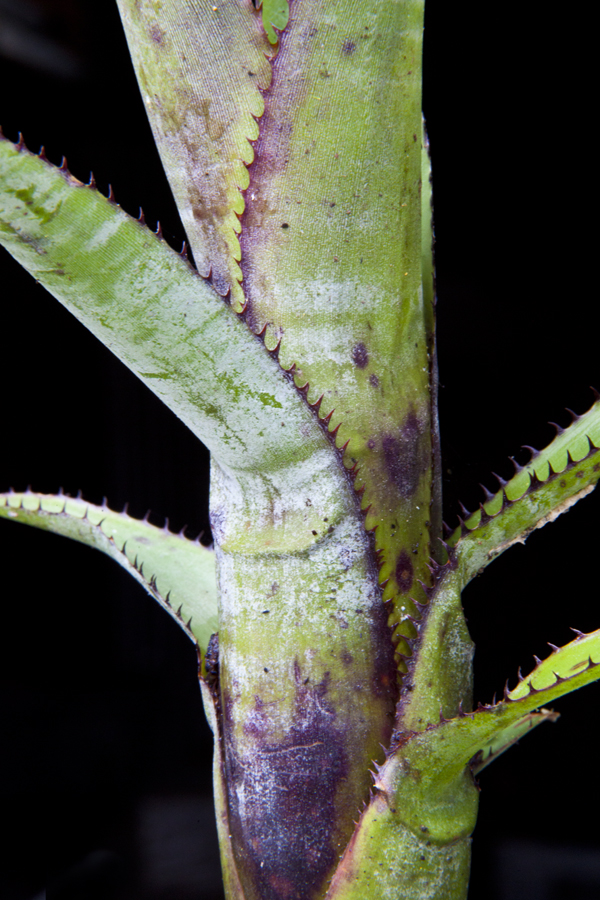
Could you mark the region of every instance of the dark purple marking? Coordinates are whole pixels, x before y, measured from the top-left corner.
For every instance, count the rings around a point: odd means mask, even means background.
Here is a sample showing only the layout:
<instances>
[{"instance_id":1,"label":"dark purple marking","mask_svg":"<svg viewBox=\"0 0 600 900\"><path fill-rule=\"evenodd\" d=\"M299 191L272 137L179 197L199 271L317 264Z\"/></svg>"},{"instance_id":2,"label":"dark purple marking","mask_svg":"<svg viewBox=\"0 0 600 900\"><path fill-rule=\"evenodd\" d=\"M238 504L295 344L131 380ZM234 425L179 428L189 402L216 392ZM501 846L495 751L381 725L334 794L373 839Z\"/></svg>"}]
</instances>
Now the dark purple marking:
<instances>
[{"instance_id":1,"label":"dark purple marking","mask_svg":"<svg viewBox=\"0 0 600 900\"><path fill-rule=\"evenodd\" d=\"M377 388L379 385L379 381L378 377L374 374L371 374L369 378L370 383L373 387Z\"/></svg>"},{"instance_id":2,"label":"dark purple marking","mask_svg":"<svg viewBox=\"0 0 600 900\"><path fill-rule=\"evenodd\" d=\"M356 44L353 41L345 40L342 46L342 51L344 55L352 55L356 48Z\"/></svg>"},{"instance_id":3,"label":"dark purple marking","mask_svg":"<svg viewBox=\"0 0 600 900\"><path fill-rule=\"evenodd\" d=\"M363 342L359 342L352 348L352 360L359 369L364 369L368 364L369 358L366 346Z\"/></svg>"},{"instance_id":4,"label":"dark purple marking","mask_svg":"<svg viewBox=\"0 0 600 900\"><path fill-rule=\"evenodd\" d=\"M414 572L412 563L406 551L402 550L397 561L395 571L396 582L401 593L407 593L412 587Z\"/></svg>"},{"instance_id":5,"label":"dark purple marking","mask_svg":"<svg viewBox=\"0 0 600 900\"><path fill-rule=\"evenodd\" d=\"M218 690L219 676L219 637L217 632L210 637L205 655L205 663L206 681L214 697Z\"/></svg>"},{"instance_id":6,"label":"dark purple marking","mask_svg":"<svg viewBox=\"0 0 600 900\"><path fill-rule=\"evenodd\" d=\"M231 709L224 703L226 773L231 827L238 856L238 865L264 900L305 900L316 895L335 862L339 849L333 845L332 838L335 828L335 800L337 788L347 775L343 730L336 721L336 711L327 701L329 674L317 686L302 678L301 667L295 662L295 723L281 742L272 742L271 705L256 696L253 711L243 729L252 741L246 751L238 754L230 737ZM241 795L244 799L243 805L238 804Z\"/></svg>"},{"instance_id":7,"label":"dark purple marking","mask_svg":"<svg viewBox=\"0 0 600 900\"><path fill-rule=\"evenodd\" d=\"M373 439L369 439L367 443L367 447L372 450L373 449L376 447L376 441Z\"/></svg>"},{"instance_id":8,"label":"dark purple marking","mask_svg":"<svg viewBox=\"0 0 600 900\"><path fill-rule=\"evenodd\" d=\"M215 541L221 542L224 538L227 519L227 514L224 506L219 506L212 509L209 516L211 529Z\"/></svg>"},{"instance_id":9,"label":"dark purple marking","mask_svg":"<svg viewBox=\"0 0 600 900\"><path fill-rule=\"evenodd\" d=\"M381 697L388 697L391 703L395 705L398 699L398 674L397 665L394 654L394 645L392 640L393 630L388 621L388 613L384 604L377 597L377 601L370 611L371 646L376 648L376 654L372 662L372 669L373 673L372 688L374 696ZM392 716L388 722L389 730L381 737L381 743L386 747L392 735Z\"/></svg>"},{"instance_id":10,"label":"dark purple marking","mask_svg":"<svg viewBox=\"0 0 600 900\"><path fill-rule=\"evenodd\" d=\"M261 326L255 310L254 305L251 300L248 299L244 311L244 317L247 327L255 334L259 334Z\"/></svg>"},{"instance_id":11,"label":"dark purple marking","mask_svg":"<svg viewBox=\"0 0 600 900\"><path fill-rule=\"evenodd\" d=\"M425 437L426 429L424 423L420 421L414 410L410 410L405 419L399 431L395 434L388 434L383 437L382 444L386 468L389 476L403 498L408 499L412 497L417 490L421 476L428 470L429 462L429 450Z\"/></svg>"},{"instance_id":12,"label":"dark purple marking","mask_svg":"<svg viewBox=\"0 0 600 900\"><path fill-rule=\"evenodd\" d=\"M150 30L150 36L153 42L159 45L162 45L164 40L164 32L155 24Z\"/></svg>"},{"instance_id":13,"label":"dark purple marking","mask_svg":"<svg viewBox=\"0 0 600 900\"><path fill-rule=\"evenodd\" d=\"M282 224L289 226L288 234L292 235L298 220L294 217L276 220L269 202L269 191L273 179L286 170L288 164L290 139L294 129L293 109L297 109L305 86L302 78L290 79L289 72L297 66L296 49L308 58L314 45L318 30L309 26L299 31L298 19L291 17L288 27L281 33L278 52L271 64L272 75L270 87L262 93L266 106L259 122L259 137L253 144L254 160L247 166L251 189L245 192L245 207L240 219L242 229L239 237L242 257L240 264L243 274L245 298L254 298L259 305L268 304L271 289L260 270L251 264L254 257L260 258L261 250L281 240ZM290 215L297 215L292 208Z\"/></svg>"}]
</instances>

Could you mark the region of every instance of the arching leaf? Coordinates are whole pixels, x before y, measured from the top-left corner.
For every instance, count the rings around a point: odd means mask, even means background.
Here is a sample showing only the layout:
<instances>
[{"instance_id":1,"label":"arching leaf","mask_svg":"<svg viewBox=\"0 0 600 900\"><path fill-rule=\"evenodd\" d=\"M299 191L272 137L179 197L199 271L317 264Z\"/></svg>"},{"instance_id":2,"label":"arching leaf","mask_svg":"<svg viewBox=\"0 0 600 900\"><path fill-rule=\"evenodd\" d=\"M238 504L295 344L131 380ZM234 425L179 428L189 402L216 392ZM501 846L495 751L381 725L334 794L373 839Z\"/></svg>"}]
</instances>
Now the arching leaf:
<instances>
[{"instance_id":1,"label":"arching leaf","mask_svg":"<svg viewBox=\"0 0 600 900\"><path fill-rule=\"evenodd\" d=\"M592 492L600 477L600 398L585 414L577 418L571 426L560 433L550 445L540 452L535 453L530 463L524 467L493 496L480 506L480 510L468 517L449 539L449 545L453 547L463 587L495 558L516 543L523 543L531 532L554 520L578 501Z\"/></svg>"},{"instance_id":2,"label":"arching leaf","mask_svg":"<svg viewBox=\"0 0 600 900\"><path fill-rule=\"evenodd\" d=\"M40 494L29 491L0 494L0 517L65 536L99 550L114 559L140 583L150 595L156 599L198 645L204 656L211 635L218 631L217 606L217 593L214 552L201 544L151 524L111 510L106 506L99 507L78 498Z\"/></svg>"}]
</instances>

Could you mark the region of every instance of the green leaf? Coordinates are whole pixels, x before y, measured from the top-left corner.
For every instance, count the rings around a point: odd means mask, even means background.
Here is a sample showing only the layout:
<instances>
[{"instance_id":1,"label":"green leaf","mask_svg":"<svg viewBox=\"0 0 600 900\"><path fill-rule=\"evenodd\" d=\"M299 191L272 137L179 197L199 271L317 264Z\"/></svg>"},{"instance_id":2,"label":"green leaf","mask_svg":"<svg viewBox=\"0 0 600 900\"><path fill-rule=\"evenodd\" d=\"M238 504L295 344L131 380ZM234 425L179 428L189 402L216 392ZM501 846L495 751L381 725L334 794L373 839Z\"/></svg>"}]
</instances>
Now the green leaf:
<instances>
[{"instance_id":1,"label":"green leaf","mask_svg":"<svg viewBox=\"0 0 600 900\"><path fill-rule=\"evenodd\" d=\"M265 94L265 107L241 225L240 243L247 323L257 333L265 329L267 347L280 346L280 359L285 369L294 366L295 379L344 449L344 463L355 474L368 529L373 529L381 560L381 582L386 581L384 600L395 598L394 622L416 609L410 598L422 599L421 582L430 579L426 564L430 556L432 423L430 384L433 352L431 270L431 246L425 251L429 273L422 275L422 201L427 207L425 232L430 235L431 215L428 192L422 197L421 47L423 4L420 0L398 3L376 0L368 5L326 2L290 4L290 18L273 65L273 84Z\"/></svg>"},{"instance_id":2,"label":"green leaf","mask_svg":"<svg viewBox=\"0 0 600 900\"><path fill-rule=\"evenodd\" d=\"M263 26L267 34L270 44L276 44L279 38L274 29L275 28L280 32L284 30L288 23L289 17L289 4L288 0L263 0L262 4L257 4L258 7L262 6L262 16Z\"/></svg>"},{"instance_id":3,"label":"green leaf","mask_svg":"<svg viewBox=\"0 0 600 900\"><path fill-rule=\"evenodd\" d=\"M0 239L12 253L187 422L212 451L211 522L217 546L219 581L220 680L222 695L233 697L228 720L228 765L239 765L251 793L254 762L260 757L266 766L260 792L241 809L231 791L228 798L240 844L251 854L261 854L247 838L264 793L273 790L283 803L278 773L259 752L261 742L284 747L302 704L314 705L329 741L311 745L310 756L318 761L308 770L303 756L298 764L318 785L321 767L343 760L345 778L331 783L338 813L328 835L333 847L345 844L351 835L353 816L370 784L368 766L390 735L395 693L393 651L369 541L353 490L328 437L289 379L235 312L167 246L111 203L34 156L0 140ZM259 736L244 727L258 699L278 708ZM334 859L324 854L316 877L325 879ZM303 827L310 833L313 826L307 810ZM322 685L327 689L327 710L320 699ZM328 646L317 652L324 634L328 634ZM247 864L241 879L253 878Z\"/></svg>"},{"instance_id":4,"label":"green leaf","mask_svg":"<svg viewBox=\"0 0 600 900\"><path fill-rule=\"evenodd\" d=\"M198 276L184 260L155 235L93 189L27 151L0 138L0 242L42 284L154 392L204 442L219 461L233 469L266 473L279 471L330 447L310 411L298 402L297 392L262 346L208 282Z\"/></svg>"},{"instance_id":5,"label":"green leaf","mask_svg":"<svg viewBox=\"0 0 600 900\"><path fill-rule=\"evenodd\" d=\"M261 16L249 0L216 0L212 3L189 0L157 4L151 0L117 0L147 115L200 273L207 277L210 272L216 289L224 295L229 289L241 308L239 218L244 210L244 191L250 183L247 168L255 156L252 144L259 136L258 121L265 111L262 93L270 86L271 70L268 58L274 52L264 32Z\"/></svg>"},{"instance_id":6,"label":"green leaf","mask_svg":"<svg viewBox=\"0 0 600 900\"><path fill-rule=\"evenodd\" d=\"M497 734L483 747L477 753L471 763L471 768L474 775L478 774L491 763L539 725L545 722L555 722L559 717L559 713L543 708L537 711L528 713Z\"/></svg>"},{"instance_id":7,"label":"green leaf","mask_svg":"<svg viewBox=\"0 0 600 900\"><path fill-rule=\"evenodd\" d=\"M375 531L385 600L394 599L393 620L400 636L414 633L406 616L417 611L412 598L423 599L420 583L429 581L427 563L439 531L439 452L431 478L432 439L437 427L432 409L435 395L429 191L422 192L421 83L422 0L393 5L381 0L367 6L326 2L292 5L288 22L287 2L262 3L262 18L285 30L271 66L265 59L270 44L257 42L258 16L250 4L229 0L200 12L194 0L168 4L157 13L149 0L120 0L119 4L134 63L156 139L202 273L212 265L213 281L221 293L231 287L233 308L243 309L251 330L264 332L269 348L281 341L280 359L285 369L295 366L296 385L307 384L308 396L330 427L361 492L367 528ZM427 276L421 274L422 232L424 253ZM426 228L421 227L421 204L426 205ZM256 140L256 160L247 140ZM307 279L306 252L312 261Z\"/></svg>"},{"instance_id":8,"label":"green leaf","mask_svg":"<svg viewBox=\"0 0 600 900\"><path fill-rule=\"evenodd\" d=\"M10 521L19 522L71 538L101 551L115 560L144 587L177 622L191 639L197 643L204 657L210 636L218 631L216 574L214 553L199 543L156 527L148 522L134 519L124 513L116 513L105 506L99 507L76 498L27 492L0 494L0 517Z\"/></svg>"},{"instance_id":9,"label":"green leaf","mask_svg":"<svg viewBox=\"0 0 600 900\"><path fill-rule=\"evenodd\" d=\"M478 795L468 763L477 771L527 731L542 721L552 720L554 715L543 709L537 716L534 711L542 704L600 678L600 630L587 635L580 634L574 641L562 648L558 648L512 691L507 691L504 701L429 727L420 733L400 736L383 766L377 768L371 801L364 811L333 879L327 900L356 900L386 889L380 896L413 900L458 900L464 896L468 875L469 836L475 824Z\"/></svg>"},{"instance_id":10,"label":"green leaf","mask_svg":"<svg viewBox=\"0 0 600 900\"><path fill-rule=\"evenodd\" d=\"M533 459L476 512L468 518L449 538L449 546L454 547L463 587L495 558L516 543L523 543L532 531L547 524L569 509L580 499L592 492L600 477L600 398L586 413L579 417L544 450L534 455Z\"/></svg>"},{"instance_id":11,"label":"green leaf","mask_svg":"<svg viewBox=\"0 0 600 900\"><path fill-rule=\"evenodd\" d=\"M538 660L533 671L512 690L506 689L504 700L489 706L481 707L473 713L465 713L453 719L410 738L402 748L401 755L416 765L418 759L422 765L427 758L427 773L423 779L433 787L439 786L460 775L465 765L478 754L496 743L504 741L507 729L523 721L526 716L555 699L600 679L600 629L589 634L579 634L575 640L561 648L555 648L548 658L542 661Z\"/></svg>"}]
</instances>

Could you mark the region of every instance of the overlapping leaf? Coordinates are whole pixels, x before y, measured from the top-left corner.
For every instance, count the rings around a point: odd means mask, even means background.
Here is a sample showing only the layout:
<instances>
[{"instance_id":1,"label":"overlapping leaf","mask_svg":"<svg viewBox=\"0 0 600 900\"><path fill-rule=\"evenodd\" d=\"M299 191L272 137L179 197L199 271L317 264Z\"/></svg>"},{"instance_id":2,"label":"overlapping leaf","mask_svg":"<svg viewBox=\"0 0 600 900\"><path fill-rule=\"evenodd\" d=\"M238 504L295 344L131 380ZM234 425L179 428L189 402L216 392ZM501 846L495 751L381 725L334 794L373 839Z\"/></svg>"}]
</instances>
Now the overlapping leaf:
<instances>
[{"instance_id":1,"label":"overlapping leaf","mask_svg":"<svg viewBox=\"0 0 600 900\"><path fill-rule=\"evenodd\" d=\"M143 99L157 145L199 270L206 277L210 272L216 289L223 295L231 288L239 303L239 217L244 209L243 191L249 186L247 167L254 155L251 142L258 138L258 120L265 111L261 91L268 87L272 73L267 58L273 51L264 31L261 16L250 0L220 0L214 3L192 0L158 4L150 0L117 0ZM275 23L278 28L281 20L278 13Z\"/></svg>"},{"instance_id":2,"label":"overlapping leaf","mask_svg":"<svg viewBox=\"0 0 600 900\"><path fill-rule=\"evenodd\" d=\"M320 429L276 364L207 281L203 280L167 245L99 193L7 140L0 139L0 243L157 395L201 439L224 465L267 473L308 457L314 450L327 445Z\"/></svg>"},{"instance_id":3,"label":"overlapping leaf","mask_svg":"<svg viewBox=\"0 0 600 900\"><path fill-rule=\"evenodd\" d=\"M297 385L308 384L308 402L317 403L320 416L335 430L338 447L347 444L344 462L356 472L356 489L364 489L362 508L368 508L366 528L377 528L376 543L381 553L381 578L386 581L385 598L400 598L395 620L414 609L409 598L420 595L419 579L428 580L425 564L430 552L432 438L430 380L433 346L431 289L423 297L421 264L421 52L422 2L339 4L299 0L291 5L289 22L281 38L255 150L240 237L247 322L256 333L264 329L269 348L280 342L279 358L284 367L293 369ZM425 197L430 264L430 213L428 191Z\"/></svg>"},{"instance_id":4,"label":"overlapping leaf","mask_svg":"<svg viewBox=\"0 0 600 900\"><path fill-rule=\"evenodd\" d=\"M234 306L240 310L246 300L246 320L255 333L264 329L269 348L281 340L280 360L286 369L294 364L297 385L310 384L309 401L323 397L319 413L337 433L338 446L348 443L344 462L357 473L356 488L364 488L363 508L369 508L366 525L376 531L386 598L398 598L395 621L414 610L410 596L421 594L419 580L426 581L431 510L433 320L431 291L421 286L421 62L422 0L405 3L333 4L327 0L295 0L288 13L286 2L263 3L262 15L271 42L283 27L271 72L264 54L272 54L257 13L249 1L228 0L212 9L187 0L156 13L150 1L120 0L120 8L142 91L167 171L201 271L211 270L219 291L231 287ZM429 193L425 221L430 222Z\"/></svg>"},{"instance_id":5,"label":"overlapping leaf","mask_svg":"<svg viewBox=\"0 0 600 900\"><path fill-rule=\"evenodd\" d=\"M475 824L478 794L469 769L469 762L476 772L494 755L542 721L551 721L557 717L545 710L535 713L540 706L600 678L600 630L587 635L580 634L572 643L555 650L498 703L435 725L418 734L407 735L375 776L373 797L364 812L334 876L327 900L360 900L378 890L378 895L393 900L397 895L415 900L423 896L453 900L463 896L455 868L466 868L463 884L467 881L469 836Z\"/></svg>"}]
</instances>

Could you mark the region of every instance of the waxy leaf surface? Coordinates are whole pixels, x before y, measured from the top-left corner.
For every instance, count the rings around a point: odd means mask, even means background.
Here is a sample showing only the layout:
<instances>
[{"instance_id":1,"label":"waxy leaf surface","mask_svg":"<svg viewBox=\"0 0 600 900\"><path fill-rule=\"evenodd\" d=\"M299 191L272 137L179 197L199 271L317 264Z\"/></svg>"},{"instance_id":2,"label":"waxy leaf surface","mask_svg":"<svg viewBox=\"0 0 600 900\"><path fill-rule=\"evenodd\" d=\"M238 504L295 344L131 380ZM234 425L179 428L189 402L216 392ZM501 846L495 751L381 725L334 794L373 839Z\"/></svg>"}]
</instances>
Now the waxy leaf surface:
<instances>
[{"instance_id":1,"label":"waxy leaf surface","mask_svg":"<svg viewBox=\"0 0 600 900\"><path fill-rule=\"evenodd\" d=\"M255 333L264 330L267 347L280 343L279 360L286 370L293 366L297 386L308 384L308 400L314 404L336 434L337 446L347 445L344 462L355 474L368 529L376 529L376 544L381 553L381 581L387 581L384 597L397 600L396 621L414 609L409 598L421 596L418 580L427 580L426 562L431 554L429 531L432 515L432 422L430 385L433 353L433 293L422 286L421 234L422 205L425 201L430 284L431 278L430 194L422 198L421 43L423 4L417 0L404 3L341 4L295 0L273 64L272 84L264 93L265 108L252 162L240 237L246 321Z\"/></svg>"},{"instance_id":2,"label":"waxy leaf surface","mask_svg":"<svg viewBox=\"0 0 600 900\"><path fill-rule=\"evenodd\" d=\"M328 442L280 368L206 280L199 277L172 249L155 235L93 189L6 140L0 139L0 243L164 402L203 441L220 462L231 467L271 474L306 459L316 451L329 450Z\"/></svg>"}]
</instances>

